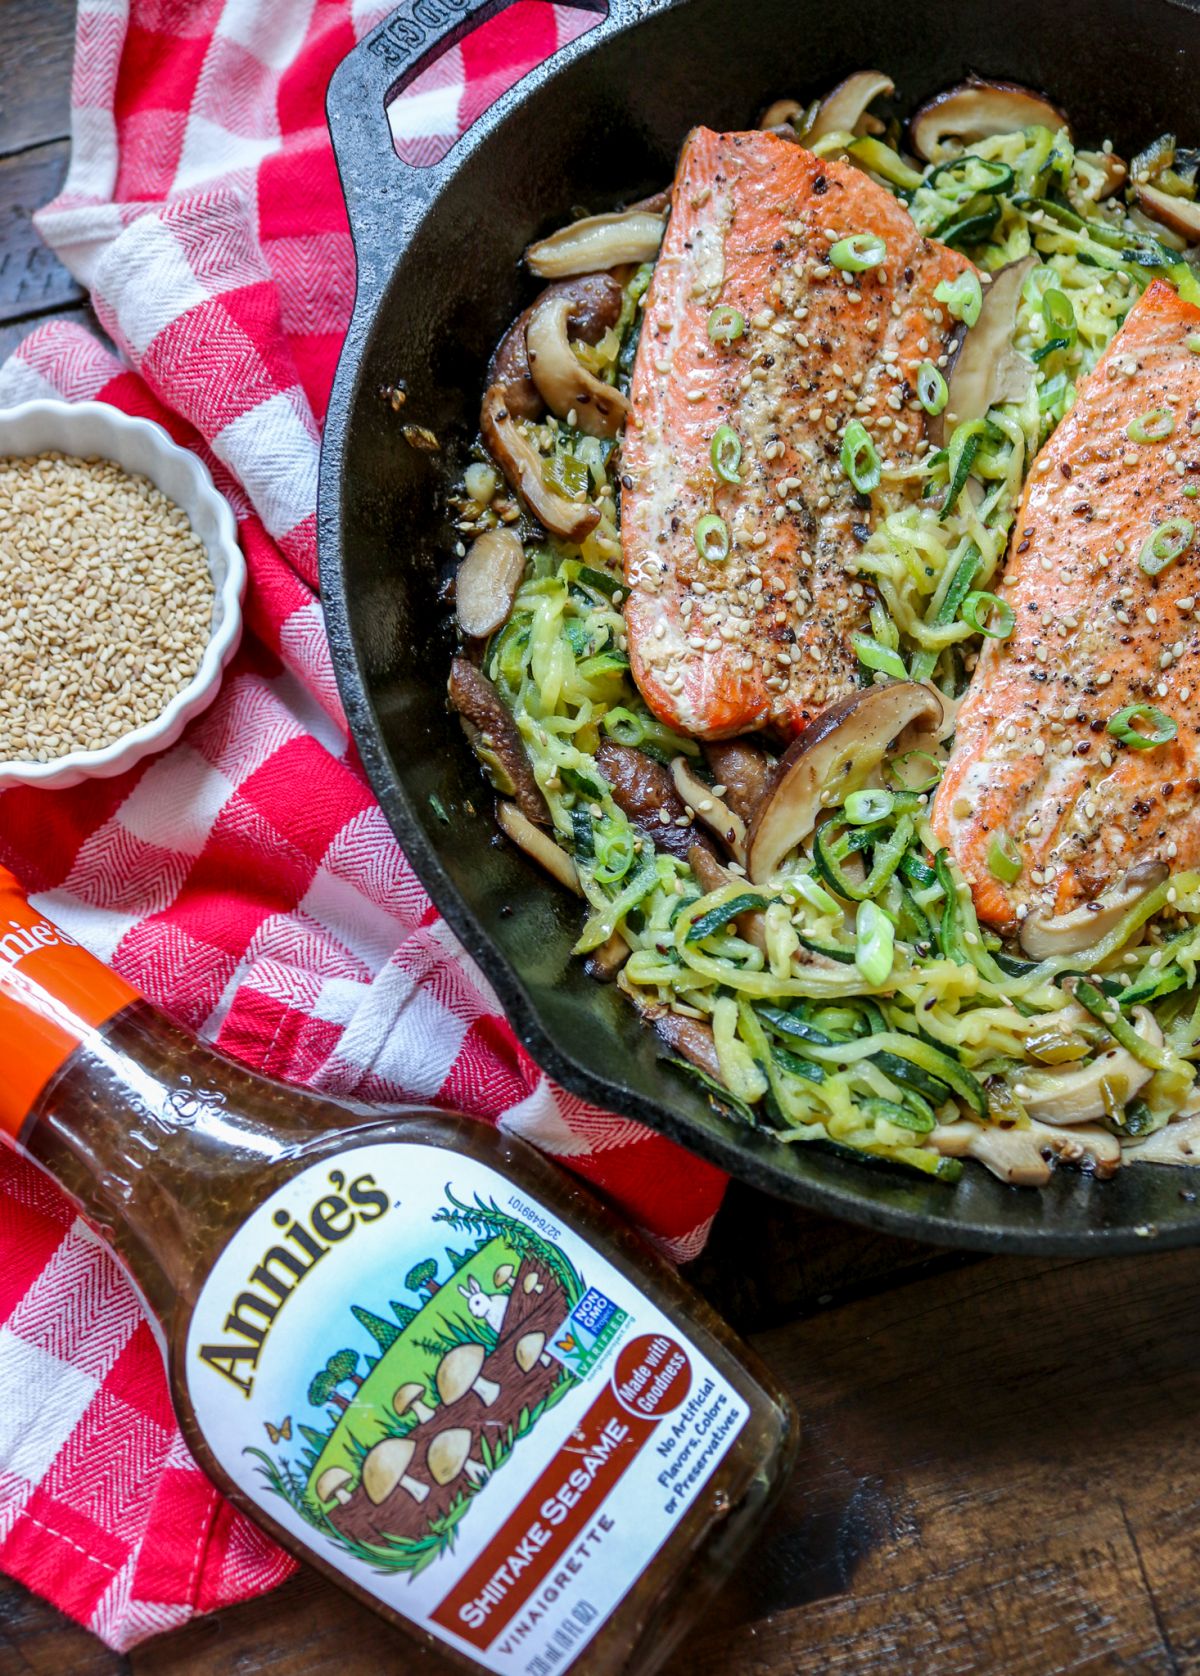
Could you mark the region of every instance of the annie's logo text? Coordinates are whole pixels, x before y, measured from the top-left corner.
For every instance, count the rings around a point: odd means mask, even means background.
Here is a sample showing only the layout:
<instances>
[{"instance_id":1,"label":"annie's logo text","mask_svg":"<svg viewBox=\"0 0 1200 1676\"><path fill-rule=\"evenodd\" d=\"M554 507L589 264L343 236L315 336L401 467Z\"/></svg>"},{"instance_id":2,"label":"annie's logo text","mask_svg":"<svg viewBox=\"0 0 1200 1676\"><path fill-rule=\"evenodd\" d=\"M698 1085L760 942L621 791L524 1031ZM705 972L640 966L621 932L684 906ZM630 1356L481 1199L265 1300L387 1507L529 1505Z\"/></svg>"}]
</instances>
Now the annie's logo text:
<instances>
[{"instance_id":1,"label":"annie's logo text","mask_svg":"<svg viewBox=\"0 0 1200 1676\"><path fill-rule=\"evenodd\" d=\"M274 1213L273 1222L284 1231L281 1242L269 1247L248 1277L247 1286L235 1298L223 1325L226 1333L241 1341L202 1345L198 1357L250 1398L255 1371L276 1316L302 1281L335 1244L347 1239L361 1223L370 1223L382 1217L389 1209L388 1195L376 1186L374 1176L365 1173L348 1183L343 1171L336 1169L327 1177L333 1189L312 1206L304 1223L282 1208Z\"/></svg>"}]
</instances>

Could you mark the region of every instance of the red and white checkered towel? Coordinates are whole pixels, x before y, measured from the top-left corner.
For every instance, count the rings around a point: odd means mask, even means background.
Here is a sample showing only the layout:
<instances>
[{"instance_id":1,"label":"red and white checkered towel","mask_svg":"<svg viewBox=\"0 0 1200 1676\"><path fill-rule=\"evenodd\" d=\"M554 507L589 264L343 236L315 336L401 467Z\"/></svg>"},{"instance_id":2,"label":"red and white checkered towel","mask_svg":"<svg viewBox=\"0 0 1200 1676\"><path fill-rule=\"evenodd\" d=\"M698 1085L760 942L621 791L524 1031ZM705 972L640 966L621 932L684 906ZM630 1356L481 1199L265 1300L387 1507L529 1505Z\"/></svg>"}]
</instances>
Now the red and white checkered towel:
<instances>
[{"instance_id":1,"label":"red and white checkered towel","mask_svg":"<svg viewBox=\"0 0 1200 1676\"><path fill-rule=\"evenodd\" d=\"M420 1099L469 1110L530 1138L597 1184L680 1258L699 1250L721 1195L721 1175L633 1124L588 1108L550 1085L516 1043L489 988L435 913L392 838L347 742L316 596L315 493L320 424L353 292L353 256L323 117L323 93L333 66L388 9L374 0L80 0L74 80L72 165L63 195L37 218L41 234L89 289L120 362L80 329L60 322L38 328L0 372L0 404L45 395L105 400L156 419L205 458L235 510L251 571L247 638L215 705L171 751L123 777L62 792L13 790L0 797L0 853L45 910L175 1017L261 1070L323 1091L381 1102ZM185 1452L168 1405L160 1360L132 1292L102 1248L47 1181L10 1154L0 1156L0 1566L120 1648L280 1581L292 1562L217 1497ZM595 16L520 0L424 74L392 116L398 146L415 161L433 158L499 92Z\"/></svg>"}]
</instances>

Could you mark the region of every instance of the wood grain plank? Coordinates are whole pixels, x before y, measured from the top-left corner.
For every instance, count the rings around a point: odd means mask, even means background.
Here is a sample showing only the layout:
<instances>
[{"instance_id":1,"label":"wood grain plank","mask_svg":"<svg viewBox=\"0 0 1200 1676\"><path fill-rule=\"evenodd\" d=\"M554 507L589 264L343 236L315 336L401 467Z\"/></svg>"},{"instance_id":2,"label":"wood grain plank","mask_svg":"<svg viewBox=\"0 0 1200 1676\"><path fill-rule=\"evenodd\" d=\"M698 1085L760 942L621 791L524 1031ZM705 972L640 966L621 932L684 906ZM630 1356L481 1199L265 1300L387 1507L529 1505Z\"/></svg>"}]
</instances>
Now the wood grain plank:
<instances>
[{"instance_id":1,"label":"wood grain plank","mask_svg":"<svg viewBox=\"0 0 1200 1676\"><path fill-rule=\"evenodd\" d=\"M109 1651L92 1636L13 1582L0 1577L0 1676L130 1676L126 1659Z\"/></svg>"},{"instance_id":2,"label":"wood grain plank","mask_svg":"<svg viewBox=\"0 0 1200 1676\"><path fill-rule=\"evenodd\" d=\"M669 1676L714 1676L732 1669L776 1676L886 1669L935 1676L974 1672L1021 1676L1195 1669L1200 1648L1200 1466L1192 1446L1200 1397L1200 1346L1191 1299L1200 1276L1200 1253L1187 1252L1083 1264L996 1260L852 1304L755 1340L799 1401L806 1430L796 1477L772 1526L684 1651L668 1665Z\"/></svg>"},{"instance_id":3,"label":"wood grain plank","mask_svg":"<svg viewBox=\"0 0 1200 1676\"><path fill-rule=\"evenodd\" d=\"M69 129L69 99L75 15L74 0L3 0L0 10L5 38L0 58L0 155L67 136Z\"/></svg>"},{"instance_id":4,"label":"wood grain plank","mask_svg":"<svg viewBox=\"0 0 1200 1676\"><path fill-rule=\"evenodd\" d=\"M31 212L53 198L62 184L68 161L68 145L63 141L27 150L0 160L0 324L80 302L85 294L54 255L41 242L32 225Z\"/></svg>"}]
</instances>

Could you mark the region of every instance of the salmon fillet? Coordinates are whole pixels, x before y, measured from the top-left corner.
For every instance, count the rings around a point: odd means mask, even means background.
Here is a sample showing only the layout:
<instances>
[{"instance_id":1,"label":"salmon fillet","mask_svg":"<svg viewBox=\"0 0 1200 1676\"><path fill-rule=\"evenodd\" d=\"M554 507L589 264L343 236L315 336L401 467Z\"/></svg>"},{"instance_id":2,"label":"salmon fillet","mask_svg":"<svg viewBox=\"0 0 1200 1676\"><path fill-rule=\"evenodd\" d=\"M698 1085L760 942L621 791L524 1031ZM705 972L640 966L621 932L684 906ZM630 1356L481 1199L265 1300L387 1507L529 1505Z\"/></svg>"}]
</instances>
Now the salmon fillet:
<instances>
[{"instance_id":1,"label":"salmon fillet","mask_svg":"<svg viewBox=\"0 0 1200 1676\"><path fill-rule=\"evenodd\" d=\"M855 417L865 425L885 462L910 465L925 437L926 415L915 398L916 369L945 353L957 325L932 291L970 266L967 259L919 235L904 205L860 171L766 132L716 133L700 127L686 141L677 172L670 219L648 296L631 389L631 415L623 446L622 540L629 597L625 610L634 678L659 719L696 737L723 738L765 726L788 738L859 681L850 633L867 626L871 592L846 569L875 524L872 499L857 492L840 467L841 431ZM832 243L853 233L875 233L887 243L885 262L866 273L844 274L827 263ZM709 448L720 425L731 426L741 445L740 484L725 484L713 472ZM699 556L693 534L699 518L712 512L726 521L732 542L724 563ZM745 318L744 334L728 346L709 342L708 319L715 304L730 305Z\"/></svg>"},{"instance_id":2,"label":"salmon fillet","mask_svg":"<svg viewBox=\"0 0 1200 1676\"><path fill-rule=\"evenodd\" d=\"M1034 465L1025 489L1000 594L1017 616L1010 639L987 642L958 715L954 749L934 805L933 824L970 882L980 918L1009 931L1032 910L1060 913L1093 898L1141 861L1160 860L1182 868L1200 864L1200 632L1193 612L1200 594L1200 541L1154 576L1138 564L1145 541L1166 519L1185 518L1200 527L1200 503L1183 492L1200 481L1200 359L1187 342L1200 328L1200 311L1157 280L1138 301ZM1176 720L1175 741L1146 751L1122 745L1105 731L1111 717L1134 704L1151 704ZM1023 865L1018 880L1006 886L987 869L987 849L1000 831L1015 844ZM1174 432L1162 442L1138 443L1127 436L1128 425L1158 407L1170 411Z\"/></svg>"}]
</instances>

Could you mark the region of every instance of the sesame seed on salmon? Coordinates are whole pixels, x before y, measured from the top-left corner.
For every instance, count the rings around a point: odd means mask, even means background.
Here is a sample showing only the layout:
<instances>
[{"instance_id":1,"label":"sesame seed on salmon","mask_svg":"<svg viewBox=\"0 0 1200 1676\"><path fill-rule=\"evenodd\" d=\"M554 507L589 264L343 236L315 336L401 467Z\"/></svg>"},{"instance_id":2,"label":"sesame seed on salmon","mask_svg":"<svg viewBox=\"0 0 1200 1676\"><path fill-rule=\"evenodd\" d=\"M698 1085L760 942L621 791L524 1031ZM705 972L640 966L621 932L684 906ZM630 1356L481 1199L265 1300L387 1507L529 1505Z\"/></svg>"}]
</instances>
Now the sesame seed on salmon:
<instances>
[{"instance_id":1,"label":"sesame seed on salmon","mask_svg":"<svg viewBox=\"0 0 1200 1676\"><path fill-rule=\"evenodd\" d=\"M1060 914L1091 900L1142 863L1158 861L1184 869L1200 863L1200 543L1188 537L1179 556L1151 575L1139 560L1156 529L1172 520L1168 551L1200 520L1200 503L1184 491L1200 485L1200 355L1200 310L1156 280L1137 302L1033 466L1024 493L1000 593L1017 619L1010 639L987 642L958 715L954 748L936 798L932 822L972 886L979 917L1008 931L1032 912ZM1146 750L1122 744L1106 730L1113 716L1133 705L1152 706L1176 722L1175 739ZM1022 865L1015 883L1005 884L988 867L988 849L1000 833L1014 846Z\"/></svg>"},{"instance_id":2,"label":"sesame seed on salmon","mask_svg":"<svg viewBox=\"0 0 1200 1676\"><path fill-rule=\"evenodd\" d=\"M631 389L631 414L623 445L622 541L629 596L625 611L633 673L648 706L666 723L697 737L718 739L765 727L786 739L858 684L859 665L850 635L869 628L870 590L853 575L853 561L875 526L879 496L858 491L840 465L843 432L856 419L866 427L883 463L883 490L893 506L911 492L888 476L922 458L928 420L916 396L917 369L951 354L960 328L933 291L972 266L965 257L920 235L903 204L857 169L767 132L717 133L700 127L684 145L673 191L670 219L647 299ZM876 235L887 245L882 263L864 272L843 272L829 262L831 247L853 233ZM714 434L730 426L742 448L737 484L720 480L709 457ZM709 514L722 519L729 535L728 557L719 561L698 551L695 526ZM741 314L745 331L730 344L710 341L709 316L719 304Z\"/></svg>"}]
</instances>

